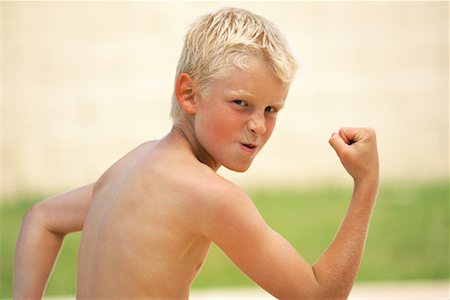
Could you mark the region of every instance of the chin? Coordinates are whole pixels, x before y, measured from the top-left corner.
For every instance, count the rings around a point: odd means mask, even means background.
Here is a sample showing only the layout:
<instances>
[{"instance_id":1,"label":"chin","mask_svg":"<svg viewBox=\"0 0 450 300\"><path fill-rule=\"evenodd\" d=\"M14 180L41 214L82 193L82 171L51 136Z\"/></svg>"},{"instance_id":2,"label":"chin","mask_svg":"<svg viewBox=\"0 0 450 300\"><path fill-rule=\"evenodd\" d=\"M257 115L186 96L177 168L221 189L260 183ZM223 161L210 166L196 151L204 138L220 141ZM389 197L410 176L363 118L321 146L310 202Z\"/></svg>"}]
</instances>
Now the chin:
<instances>
[{"instance_id":1,"label":"chin","mask_svg":"<svg viewBox=\"0 0 450 300\"><path fill-rule=\"evenodd\" d=\"M249 164L241 164L243 165L235 164L229 164L223 165L224 167L232 171L233 171L237 172L242 173L248 170L251 164L252 163L247 163Z\"/></svg>"}]
</instances>

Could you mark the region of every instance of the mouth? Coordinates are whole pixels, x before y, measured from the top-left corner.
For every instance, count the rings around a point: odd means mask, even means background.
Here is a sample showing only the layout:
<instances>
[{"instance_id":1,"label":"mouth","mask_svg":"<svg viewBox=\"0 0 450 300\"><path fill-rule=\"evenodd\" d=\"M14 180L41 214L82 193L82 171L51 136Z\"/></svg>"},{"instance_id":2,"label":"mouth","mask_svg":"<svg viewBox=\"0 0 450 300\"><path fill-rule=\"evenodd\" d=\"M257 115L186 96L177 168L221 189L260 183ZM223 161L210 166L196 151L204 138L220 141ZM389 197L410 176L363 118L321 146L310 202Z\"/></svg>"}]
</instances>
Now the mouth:
<instances>
[{"instance_id":1,"label":"mouth","mask_svg":"<svg viewBox=\"0 0 450 300\"><path fill-rule=\"evenodd\" d=\"M241 148L246 151L249 152L254 153L256 150L257 149L257 145L250 143L241 143Z\"/></svg>"}]
</instances>

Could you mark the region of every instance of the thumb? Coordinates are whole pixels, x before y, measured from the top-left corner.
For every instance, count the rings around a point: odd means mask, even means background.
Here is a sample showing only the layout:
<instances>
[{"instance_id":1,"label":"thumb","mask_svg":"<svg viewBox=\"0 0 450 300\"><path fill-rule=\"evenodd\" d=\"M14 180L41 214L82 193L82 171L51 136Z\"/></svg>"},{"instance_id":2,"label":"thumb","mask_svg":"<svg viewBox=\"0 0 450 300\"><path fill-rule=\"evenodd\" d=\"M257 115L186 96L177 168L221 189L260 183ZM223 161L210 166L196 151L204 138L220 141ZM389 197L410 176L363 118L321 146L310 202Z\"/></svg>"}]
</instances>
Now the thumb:
<instances>
[{"instance_id":1,"label":"thumb","mask_svg":"<svg viewBox=\"0 0 450 300\"><path fill-rule=\"evenodd\" d=\"M330 145L331 145L338 155L339 156L344 150L348 145L338 133L334 132L329 140Z\"/></svg>"}]
</instances>

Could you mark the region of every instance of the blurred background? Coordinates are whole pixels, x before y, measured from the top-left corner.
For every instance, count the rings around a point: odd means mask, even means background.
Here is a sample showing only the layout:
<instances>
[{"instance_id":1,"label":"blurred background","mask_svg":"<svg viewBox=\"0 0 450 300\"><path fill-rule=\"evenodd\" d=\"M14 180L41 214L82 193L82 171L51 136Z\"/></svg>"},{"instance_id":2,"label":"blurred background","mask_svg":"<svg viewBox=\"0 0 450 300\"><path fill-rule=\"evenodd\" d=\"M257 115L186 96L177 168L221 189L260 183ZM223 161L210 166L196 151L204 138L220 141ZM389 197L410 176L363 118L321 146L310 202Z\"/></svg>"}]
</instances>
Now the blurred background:
<instances>
[{"instance_id":1,"label":"blurred background","mask_svg":"<svg viewBox=\"0 0 450 300\"><path fill-rule=\"evenodd\" d=\"M2 134L1 185L2 297L8 297L10 291L14 245L22 215L33 203L51 195L94 181L115 161L140 143L165 136L171 128L169 113L175 71L186 27L199 16L225 6L235 6L248 9L274 22L285 35L303 65L292 85L285 109L281 112L274 134L249 171L243 174L220 170L221 174L247 190L270 225L285 235L309 261L314 262L329 243L342 220L351 192L351 181L328 142L331 133L343 126L370 126L377 130L381 165L382 184L359 280L448 280L449 118L449 2L172 2L1 2L1 104ZM252 285L217 248L213 248L209 259L196 283L196 287L216 285ZM48 288L48 294L73 294L79 233L68 238Z\"/></svg>"}]
</instances>

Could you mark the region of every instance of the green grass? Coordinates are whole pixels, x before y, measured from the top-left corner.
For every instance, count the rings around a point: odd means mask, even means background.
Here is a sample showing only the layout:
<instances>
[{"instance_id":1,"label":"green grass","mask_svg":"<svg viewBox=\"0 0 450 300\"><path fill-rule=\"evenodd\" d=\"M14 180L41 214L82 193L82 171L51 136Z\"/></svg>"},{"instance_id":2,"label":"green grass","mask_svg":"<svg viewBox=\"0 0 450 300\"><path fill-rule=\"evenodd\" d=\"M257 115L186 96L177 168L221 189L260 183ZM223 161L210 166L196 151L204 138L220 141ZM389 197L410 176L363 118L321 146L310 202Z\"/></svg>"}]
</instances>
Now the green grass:
<instances>
[{"instance_id":1,"label":"green grass","mask_svg":"<svg viewBox=\"0 0 450 300\"><path fill-rule=\"evenodd\" d=\"M448 180L439 182L429 183L398 183L382 184L371 225L365 253L358 277L359 281L438 279L449 279L449 195ZM317 260L333 238L345 213L352 188L335 186L304 189L265 189L249 191L257 206L269 225L286 237L308 262L312 263ZM0 204L1 236L1 275L0 298L11 297L13 253L21 219L26 210L40 197L21 197L22 201ZM251 281L237 269L217 247L213 246L202 270L194 284L194 288L206 287L254 285ZM74 294L75 289L76 257L80 234L71 234L66 239L62 251L46 291L46 295Z\"/></svg>"}]
</instances>

